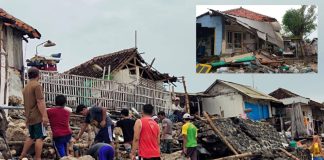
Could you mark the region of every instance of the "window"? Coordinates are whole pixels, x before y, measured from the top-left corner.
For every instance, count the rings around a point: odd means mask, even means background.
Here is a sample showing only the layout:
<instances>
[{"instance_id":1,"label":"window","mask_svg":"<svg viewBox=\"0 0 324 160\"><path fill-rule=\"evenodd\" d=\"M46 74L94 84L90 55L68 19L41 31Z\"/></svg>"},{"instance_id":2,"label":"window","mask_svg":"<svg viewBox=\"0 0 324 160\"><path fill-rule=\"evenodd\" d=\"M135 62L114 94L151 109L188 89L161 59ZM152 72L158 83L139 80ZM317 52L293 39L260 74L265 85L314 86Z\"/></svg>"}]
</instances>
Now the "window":
<instances>
[{"instance_id":1,"label":"window","mask_svg":"<svg viewBox=\"0 0 324 160\"><path fill-rule=\"evenodd\" d=\"M226 48L233 48L233 32L229 32L231 31L227 32L227 43Z\"/></svg>"},{"instance_id":2,"label":"window","mask_svg":"<svg viewBox=\"0 0 324 160\"><path fill-rule=\"evenodd\" d=\"M226 48L231 49L238 49L242 48L242 38L243 40L242 32L234 32L228 31L227 34L227 39Z\"/></svg>"},{"instance_id":3,"label":"window","mask_svg":"<svg viewBox=\"0 0 324 160\"><path fill-rule=\"evenodd\" d=\"M240 32L235 32L234 35L234 48L237 49L241 48L242 40L242 33Z\"/></svg>"}]
</instances>

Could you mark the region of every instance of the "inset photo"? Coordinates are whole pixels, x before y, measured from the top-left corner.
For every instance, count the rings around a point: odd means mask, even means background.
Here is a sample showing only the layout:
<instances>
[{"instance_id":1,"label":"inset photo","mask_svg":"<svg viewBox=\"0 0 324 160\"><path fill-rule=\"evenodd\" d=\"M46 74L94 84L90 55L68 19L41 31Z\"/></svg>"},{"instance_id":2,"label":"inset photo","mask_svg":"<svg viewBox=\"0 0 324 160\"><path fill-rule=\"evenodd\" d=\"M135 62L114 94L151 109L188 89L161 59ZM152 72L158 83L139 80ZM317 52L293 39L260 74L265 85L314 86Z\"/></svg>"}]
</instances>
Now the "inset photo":
<instances>
[{"instance_id":1,"label":"inset photo","mask_svg":"<svg viewBox=\"0 0 324 160\"><path fill-rule=\"evenodd\" d=\"M240 6L236 5L196 5L196 72L199 73L318 73L318 11L316 5L244 5Z\"/></svg>"}]
</instances>

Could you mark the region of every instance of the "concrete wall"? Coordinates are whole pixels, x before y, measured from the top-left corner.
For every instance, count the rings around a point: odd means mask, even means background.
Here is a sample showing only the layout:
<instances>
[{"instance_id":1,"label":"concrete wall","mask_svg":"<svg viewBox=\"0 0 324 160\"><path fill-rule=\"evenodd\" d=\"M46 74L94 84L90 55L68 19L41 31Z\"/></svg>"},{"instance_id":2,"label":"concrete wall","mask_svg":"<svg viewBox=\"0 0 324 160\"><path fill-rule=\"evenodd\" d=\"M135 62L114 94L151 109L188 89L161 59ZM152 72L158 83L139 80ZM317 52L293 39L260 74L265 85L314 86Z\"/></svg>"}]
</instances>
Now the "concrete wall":
<instances>
[{"instance_id":1,"label":"concrete wall","mask_svg":"<svg viewBox=\"0 0 324 160\"><path fill-rule=\"evenodd\" d=\"M249 51L245 48L245 46L249 46L247 47L253 50L256 50L257 39L258 39L256 34L254 37L254 39L253 40L253 35L250 33L243 27L239 25L225 25L224 34L225 35L223 40L222 47L222 54L230 54L234 52L245 52ZM228 31L235 32L242 32L243 46L243 48L241 49L232 49L226 48L227 42L227 33Z\"/></svg>"},{"instance_id":2,"label":"concrete wall","mask_svg":"<svg viewBox=\"0 0 324 160\"><path fill-rule=\"evenodd\" d=\"M214 16L206 15L198 18L197 19L196 23L200 23L202 26L203 27L214 28L215 30L215 36L214 49L215 55L220 55L222 51L222 47L223 31L223 21L222 17L218 16Z\"/></svg>"},{"instance_id":3,"label":"concrete wall","mask_svg":"<svg viewBox=\"0 0 324 160\"><path fill-rule=\"evenodd\" d=\"M23 66L23 59L22 34L16 30L13 29L9 27L6 27L7 31L6 38L6 44L5 49L8 55L8 63L9 67L12 67L16 69L21 70Z\"/></svg>"},{"instance_id":4,"label":"concrete wall","mask_svg":"<svg viewBox=\"0 0 324 160\"><path fill-rule=\"evenodd\" d=\"M210 89L209 94L213 95L217 95L215 97L205 98L202 99L203 110L204 110L211 113L209 114L217 114L221 115L222 111L224 112L224 117L229 117L238 116L244 112L243 97L234 89L223 84L218 84L214 86L214 87Z\"/></svg>"},{"instance_id":5,"label":"concrete wall","mask_svg":"<svg viewBox=\"0 0 324 160\"><path fill-rule=\"evenodd\" d=\"M229 94L227 95L222 95L214 97L207 98L203 98L202 101L203 110L211 114L215 114L222 115L223 112L224 117L235 117L239 116L244 112L243 105L243 99L241 95L237 94Z\"/></svg>"},{"instance_id":6,"label":"concrete wall","mask_svg":"<svg viewBox=\"0 0 324 160\"><path fill-rule=\"evenodd\" d=\"M0 82L0 104L8 104L8 98L13 95L22 98L21 92L23 83L21 80L21 76L19 71L21 71L23 67L23 61L22 38L22 33L14 29L4 26L0 21L0 30L1 34L0 41L0 67L1 65L0 74L1 79Z\"/></svg>"}]
</instances>

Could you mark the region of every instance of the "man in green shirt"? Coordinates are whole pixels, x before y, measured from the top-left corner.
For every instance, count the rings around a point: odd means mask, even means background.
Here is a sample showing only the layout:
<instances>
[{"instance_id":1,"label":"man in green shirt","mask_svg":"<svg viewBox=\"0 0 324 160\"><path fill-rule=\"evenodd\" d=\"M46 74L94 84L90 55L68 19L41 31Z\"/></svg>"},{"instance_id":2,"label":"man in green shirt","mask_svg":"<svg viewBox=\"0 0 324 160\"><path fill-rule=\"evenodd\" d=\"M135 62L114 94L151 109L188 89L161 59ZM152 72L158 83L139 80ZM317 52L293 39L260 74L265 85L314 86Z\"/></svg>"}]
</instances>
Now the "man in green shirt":
<instances>
[{"instance_id":1,"label":"man in green shirt","mask_svg":"<svg viewBox=\"0 0 324 160\"><path fill-rule=\"evenodd\" d=\"M189 160L196 160L198 159L197 152L197 130L198 130L195 125L190 122L192 118L189 113L185 113L183 116L183 119L185 123L182 127L183 143L183 151L186 157L189 158L191 159Z\"/></svg>"}]
</instances>

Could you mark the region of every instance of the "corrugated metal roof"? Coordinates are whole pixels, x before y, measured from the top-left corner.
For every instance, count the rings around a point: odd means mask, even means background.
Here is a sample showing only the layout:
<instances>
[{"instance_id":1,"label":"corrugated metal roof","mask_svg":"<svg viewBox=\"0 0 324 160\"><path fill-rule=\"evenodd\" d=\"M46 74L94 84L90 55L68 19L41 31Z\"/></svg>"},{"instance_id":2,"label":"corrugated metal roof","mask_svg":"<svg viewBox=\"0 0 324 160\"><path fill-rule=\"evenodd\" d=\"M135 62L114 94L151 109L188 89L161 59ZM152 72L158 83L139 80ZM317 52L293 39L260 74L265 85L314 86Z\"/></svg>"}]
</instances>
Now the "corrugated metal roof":
<instances>
[{"instance_id":1,"label":"corrugated metal roof","mask_svg":"<svg viewBox=\"0 0 324 160\"><path fill-rule=\"evenodd\" d=\"M245 95L251 98L258 99L267 100L276 102L280 102L281 101L271 96L261 92L249 86L244 85L231 82L221 80L217 80L203 93L208 93L210 89L214 87L217 83L221 83L226 85L240 92L240 93Z\"/></svg>"},{"instance_id":2,"label":"corrugated metal roof","mask_svg":"<svg viewBox=\"0 0 324 160\"><path fill-rule=\"evenodd\" d=\"M283 40L281 36L278 36L278 34L281 35L275 31L272 24L268 22L257 21L246 18L239 17L231 15L228 15L234 18L239 22L249 26L250 27L256 29L258 33L259 36L261 32L264 36L260 36L258 37L264 40L274 44L281 48L283 48L284 47L283 42ZM265 37L265 34L267 34L267 40Z\"/></svg>"}]
</instances>

